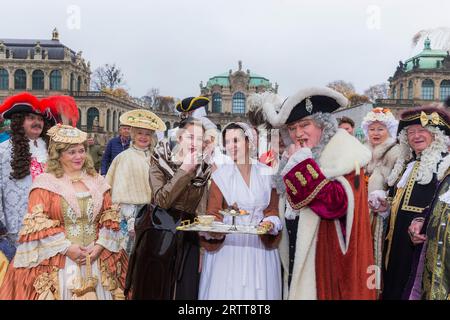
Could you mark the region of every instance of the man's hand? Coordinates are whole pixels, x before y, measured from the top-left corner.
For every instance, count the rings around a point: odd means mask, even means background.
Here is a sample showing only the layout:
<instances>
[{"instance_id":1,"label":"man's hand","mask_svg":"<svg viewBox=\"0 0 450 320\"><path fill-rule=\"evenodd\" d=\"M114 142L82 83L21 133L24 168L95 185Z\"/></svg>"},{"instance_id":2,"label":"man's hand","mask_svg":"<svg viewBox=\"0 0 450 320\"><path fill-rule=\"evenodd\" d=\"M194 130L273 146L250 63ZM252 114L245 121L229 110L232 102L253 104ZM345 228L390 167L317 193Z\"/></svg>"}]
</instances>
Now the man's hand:
<instances>
[{"instance_id":1,"label":"man's hand","mask_svg":"<svg viewBox=\"0 0 450 320\"><path fill-rule=\"evenodd\" d=\"M420 233L422 229L424 221L414 221L414 219L411 223L411 224L408 229L408 232L413 243L415 245L421 244L425 242L426 240L426 236L421 234Z\"/></svg>"},{"instance_id":2,"label":"man's hand","mask_svg":"<svg viewBox=\"0 0 450 320\"><path fill-rule=\"evenodd\" d=\"M100 255L104 248L104 247L98 244L96 244L87 250L87 254L91 255L90 256L91 263L92 263L99 258Z\"/></svg>"}]
</instances>

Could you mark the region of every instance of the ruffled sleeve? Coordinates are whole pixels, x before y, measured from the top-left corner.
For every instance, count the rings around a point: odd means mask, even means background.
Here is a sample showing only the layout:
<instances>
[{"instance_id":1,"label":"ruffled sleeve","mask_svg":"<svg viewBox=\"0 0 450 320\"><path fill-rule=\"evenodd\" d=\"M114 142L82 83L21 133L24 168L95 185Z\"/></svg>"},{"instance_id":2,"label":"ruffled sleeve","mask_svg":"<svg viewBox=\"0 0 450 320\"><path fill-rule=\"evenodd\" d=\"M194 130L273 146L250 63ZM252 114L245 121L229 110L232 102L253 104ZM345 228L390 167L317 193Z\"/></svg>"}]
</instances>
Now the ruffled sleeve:
<instances>
[{"instance_id":1,"label":"ruffled sleeve","mask_svg":"<svg viewBox=\"0 0 450 320\"><path fill-rule=\"evenodd\" d=\"M52 204L51 192L41 189L34 189L30 194L28 208L28 212L24 217L22 229L19 233L19 243L14 260L14 268L29 268L37 266L45 260L60 254L64 254L72 243L65 237L64 228L61 224L60 220L51 218L49 211Z\"/></svg>"},{"instance_id":2,"label":"ruffled sleeve","mask_svg":"<svg viewBox=\"0 0 450 320\"><path fill-rule=\"evenodd\" d=\"M106 249L112 252L119 252L120 248L120 217L118 208L116 205L112 205L110 190L104 193L103 206L99 215L98 226L98 237L96 243L102 246Z\"/></svg>"}]
</instances>

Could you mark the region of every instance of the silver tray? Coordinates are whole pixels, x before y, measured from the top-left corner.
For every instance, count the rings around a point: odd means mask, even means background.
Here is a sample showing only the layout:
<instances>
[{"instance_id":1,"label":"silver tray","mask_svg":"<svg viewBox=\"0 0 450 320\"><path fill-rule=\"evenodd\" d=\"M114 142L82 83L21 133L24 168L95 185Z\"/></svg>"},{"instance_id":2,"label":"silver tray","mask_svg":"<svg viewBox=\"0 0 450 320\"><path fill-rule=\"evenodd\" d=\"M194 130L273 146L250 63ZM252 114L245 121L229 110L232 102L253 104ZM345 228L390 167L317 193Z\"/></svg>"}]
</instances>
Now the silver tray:
<instances>
[{"instance_id":1,"label":"silver tray","mask_svg":"<svg viewBox=\"0 0 450 320\"><path fill-rule=\"evenodd\" d=\"M267 233L268 229L263 227L252 225L247 226L245 225L236 225L234 226L229 224L225 224L221 222L215 221L210 225L208 226L201 225L196 222L191 224L187 221L183 221L181 225L176 230L183 231L210 232L216 233L235 234L247 234L262 235Z\"/></svg>"}]
</instances>

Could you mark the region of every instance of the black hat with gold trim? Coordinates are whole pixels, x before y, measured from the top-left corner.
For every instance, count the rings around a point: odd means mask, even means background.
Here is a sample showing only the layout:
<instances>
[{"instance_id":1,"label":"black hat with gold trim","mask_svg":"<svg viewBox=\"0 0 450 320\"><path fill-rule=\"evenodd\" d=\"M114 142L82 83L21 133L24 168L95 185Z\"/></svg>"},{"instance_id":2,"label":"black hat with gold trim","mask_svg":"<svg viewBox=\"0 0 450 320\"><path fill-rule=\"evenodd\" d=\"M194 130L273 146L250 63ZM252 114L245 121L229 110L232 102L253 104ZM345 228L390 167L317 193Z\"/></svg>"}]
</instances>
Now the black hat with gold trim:
<instances>
[{"instance_id":1,"label":"black hat with gold trim","mask_svg":"<svg viewBox=\"0 0 450 320\"><path fill-rule=\"evenodd\" d=\"M340 93L327 87L313 87L300 90L295 94L286 99L277 112L275 108L269 104L265 104L263 107L269 121L275 129L302 119L315 113L321 112L324 113L331 113L341 107L344 107L348 105L348 101L346 97Z\"/></svg>"},{"instance_id":2,"label":"black hat with gold trim","mask_svg":"<svg viewBox=\"0 0 450 320\"><path fill-rule=\"evenodd\" d=\"M197 97L188 97L177 103L176 108L177 111L182 112L187 112L195 110L199 108L207 106L210 101L208 98L201 96Z\"/></svg>"},{"instance_id":3,"label":"black hat with gold trim","mask_svg":"<svg viewBox=\"0 0 450 320\"><path fill-rule=\"evenodd\" d=\"M424 106L404 111L401 115L398 130L398 134L407 127L411 125L418 124L423 127L430 126L437 127L444 131L446 135L450 135L450 113L444 108L434 107L428 106Z\"/></svg>"}]
</instances>

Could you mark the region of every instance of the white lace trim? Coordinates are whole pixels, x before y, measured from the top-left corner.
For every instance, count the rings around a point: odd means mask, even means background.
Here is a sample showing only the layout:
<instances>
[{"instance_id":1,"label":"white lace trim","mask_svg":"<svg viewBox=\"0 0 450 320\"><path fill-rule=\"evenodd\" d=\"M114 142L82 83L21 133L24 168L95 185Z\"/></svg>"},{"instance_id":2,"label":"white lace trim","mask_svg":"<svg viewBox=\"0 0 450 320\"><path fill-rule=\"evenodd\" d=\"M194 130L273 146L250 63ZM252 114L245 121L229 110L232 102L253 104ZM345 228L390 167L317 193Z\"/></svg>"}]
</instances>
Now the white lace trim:
<instances>
[{"instance_id":1,"label":"white lace trim","mask_svg":"<svg viewBox=\"0 0 450 320\"><path fill-rule=\"evenodd\" d=\"M93 221L94 211L94 205L92 197L88 200L87 209L87 215L90 223L91 222ZM67 215L73 224L76 224L78 217L74 209L69 205L67 211ZM80 197L81 193L77 193L77 198L83 198L87 196L81 196ZM89 192L88 195L90 195Z\"/></svg>"},{"instance_id":2,"label":"white lace trim","mask_svg":"<svg viewBox=\"0 0 450 320\"><path fill-rule=\"evenodd\" d=\"M34 144L33 140L29 140L30 152L33 158L34 156L38 162L41 163L46 163L48 159L48 157L46 145L45 141L41 138L36 139L37 144L37 148Z\"/></svg>"},{"instance_id":3,"label":"white lace trim","mask_svg":"<svg viewBox=\"0 0 450 320\"><path fill-rule=\"evenodd\" d=\"M105 227L102 227L99 232L99 239L95 242L111 252L119 252L120 248L120 231L116 231L109 229Z\"/></svg>"},{"instance_id":4,"label":"white lace trim","mask_svg":"<svg viewBox=\"0 0 450 320\"><path fill-rule=\"evenodd\" d=\"M406 169L397 185L397 188L401 188L405 187L411 173L413 169L415 162L416 161L413 161L408 164Z\"/></svg>"},{"instance_id":5,"label":"white lace trim","mask_svg":"<svg viewBox=\"0 0 450 320\"><path fill-rule=\"evenodd\" d=\"M41 262L47 259L57 255L59 253L63 253L70 247L71 243L69 240L67 240L64 233L61 232L54 235L37 240L28 242L22 243L18 246L16 254L14 260L14 267L17 268L23 267L24 268L29 268L38 266Z\"/></svg>"}]
</instances>

